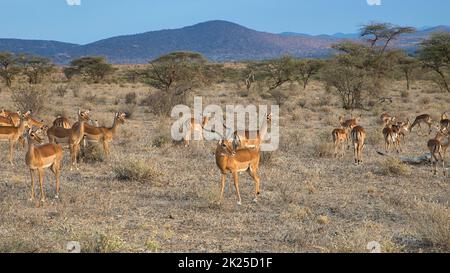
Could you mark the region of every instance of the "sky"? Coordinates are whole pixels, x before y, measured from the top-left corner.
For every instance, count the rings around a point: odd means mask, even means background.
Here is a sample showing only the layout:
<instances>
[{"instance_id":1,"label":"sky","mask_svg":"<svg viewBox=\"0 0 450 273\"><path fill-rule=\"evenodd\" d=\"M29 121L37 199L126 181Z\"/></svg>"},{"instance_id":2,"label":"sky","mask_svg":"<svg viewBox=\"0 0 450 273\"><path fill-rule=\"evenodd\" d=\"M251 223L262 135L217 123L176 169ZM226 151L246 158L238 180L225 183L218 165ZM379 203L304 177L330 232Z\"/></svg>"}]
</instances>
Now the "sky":
<instances>
[{"instance_id":1,"label":"sky","mask_svg":"<svg viewBox=\"0 0 450 273\"><path fill-rule=\"evenodd\" d=\"M442 25L450 25L450 1L446 0L27 0L26 0L0 0L0 8L3 12L0 18L0 38L11 38L54 40L83 44L118 35L140 33L154 30L178 28L212 20L228 20L256 30L276 33L291 32L314 34L355 33L361 25L371 22L389 22L394 24L420 27Z\"/></svg>"}]
</instances>

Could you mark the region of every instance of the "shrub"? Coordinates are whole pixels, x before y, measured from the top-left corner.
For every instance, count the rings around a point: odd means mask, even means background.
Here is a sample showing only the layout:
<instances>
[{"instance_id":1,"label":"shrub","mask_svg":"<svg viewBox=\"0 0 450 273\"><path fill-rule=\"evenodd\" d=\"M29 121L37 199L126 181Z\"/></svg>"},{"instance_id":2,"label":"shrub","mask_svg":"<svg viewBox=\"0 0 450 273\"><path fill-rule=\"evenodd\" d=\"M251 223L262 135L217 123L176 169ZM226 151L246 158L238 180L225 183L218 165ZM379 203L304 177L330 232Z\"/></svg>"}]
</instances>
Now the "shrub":
<instances>
[{"instance_id":1,"label":"shrub","mask_svg":"<svg viewBox=\"0 0 450 273\"><path fill-rule=\"evenodd\" d=\"M440 204L430 203L426 203L420 202L412 215L413 220L410 222L414 223L414 227L416 231L422 238L426 242L430 244L447 252L450 251L450 213L449 209L444 206Z\"/></svg>"},{"instance_id":2,"label":"shrub","mask_svg":"<svg viewBox=\"0 0 450 273\"><path fill-rule=\"evenodd\" d=\"M146 182L153 182L162 174L156 170L151 164L150 166L148 161L132 159L126 162L122 162L113 166L113 171L119 180L131 181Z\"/></svg>"},{"instance_id":3,"label":"shrub","mask_svg":"<svg viewBox=\"0 0 450 273\"><path fill-rule=\"evenodd\" d=\"M170 142L170 138L165 135L160 135L153 138L152 142L152 146L158 148L160 148L165 145L169 143Z\"/></svg>"},{"instance_id":4,"label":"shrub","mask_svg":"<svg viewBox=\"0 0 450 273\"><path fill-rule=\"evenodd\" d=\"M330 158L334 156L334 148L332 144L330 143L318 143L313 146L313 155L317 157L324 158Z\"/></svg>"},{"instance_id":5,"label":"shrub","mask_svg":"<svg viewBox=\"0 0 450 273\"><path fill-rule=\"evenodd\" d=\"M67 86L63 85L60 85L55 88L55 92L58 96L63 98L63 97L67 94L68 90Z\"/></svg>"},{"instance_id":6,"label":"shrub","mask_svg":"<svg viewBox=\"0 0 450 273\"><path fill-rule=\"evenodd\" d=\"M397 159L391 158L389 158L381 163L380 166L380 171L382 175L399 176L409 176L411 173L410 167L401 161Z\"/></svg>"},{"instance_id":7,"label":"shrub","mask_svg":"<svg viewBox=\"0 0 450 273\"><path fill-rule=\"evenodd\" d=\"M24 112L30 110L34 113L38 113L44 109L47 99L46 92L42 90L40 90L35 87L28 86L26 87L20 87L12 90L12 99L15 106L19 109Z\"/></svg>"},{"instance_id":8,"label":"shrub","mask_svg":"<svg viewBox=\"0 0 450 273\"><path fill-rule=\"evenodd\" d=\"M83 151L83 154L84 162L89 163L100 162L104 162L105 159L103 150L102 149L100 146L101 145L87 145Z\"/></svg>"},{"instance_id":9,"label":"shrub","mask_svg":"<svg viewBox=\"0 0 450 273\"><path fill-rule=\"evenodd\" d=\"M130 92L125 95L125 103L128 104L136 104L137 102L137 96L136 92Z\"/></svg>"}]
</instances>

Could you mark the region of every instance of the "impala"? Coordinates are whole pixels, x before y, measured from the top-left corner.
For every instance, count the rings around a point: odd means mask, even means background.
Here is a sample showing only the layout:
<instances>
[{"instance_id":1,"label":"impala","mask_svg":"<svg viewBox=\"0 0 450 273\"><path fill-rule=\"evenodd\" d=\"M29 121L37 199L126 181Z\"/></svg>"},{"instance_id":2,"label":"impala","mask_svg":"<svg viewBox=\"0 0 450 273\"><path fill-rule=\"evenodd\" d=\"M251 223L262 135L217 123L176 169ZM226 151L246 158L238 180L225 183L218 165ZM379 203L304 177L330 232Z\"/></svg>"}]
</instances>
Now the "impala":
<instances>
[{"instance_id":1,"label":"impala","mask_svg":"<svg viewBox=\"0 0 450 273\"><path fill-rule=\"evenodd\" d=\"M222 140L218 143L215 154L216 163L222 174L221 179L221 191L220 200L222 202L227 175L229 172L233 175L234 183L238 200L238 205L241 205L241 198L239 188L238 174L247 171L253 179L255 183L255 195L254 202L257 202L257 199L260 193L260 178L257 172L259 167L260 157L259 150L255 149L244 148L239 150L234 150L232 141Z\"/></svg>"},{"instance_id":2,"label":"impala","mask_svg":"<svg viewBox=\"0 0 450 273\"><path fill-rule=\"evenodd\" d=\"M398 153L400 152L400 140L399 129L389 124L387 124L385 128L384 128L382 132L384 137L385 143L385 148L386 152L388 152L391 145L393 145Z\"/></svg>"},{"instance_id":3,"label":"impala","mask_svg":"<svg viewBox=\"0 0 450 273\"><path fill-rule=\"evenodd\" d=\"M347 128L347 127L351 129L351 130L355 127L357 126L357 118L352 118L344 121L344 119L341 115L339 118L339 122L342 127L343 128Z\"/></svg>"},{"instance_id":4,"label":"impala","mask_svg":"<svg viewBox=\"0 0 450 273\"><path fill-rule=\"evenodd\" d=\"M256 131L251 131L247 130L243 131L235 131L234 134L234 138L238 146L237 150L244 148L251 148L259 150L259 148L265 137L267 135L268 127L272 120L272 114L268 113L260 129Z\"/></svg>"},{"instance_id":5,"label":"impala","mask_svg":"<svg viewBox=\"0 0 450 273\"><path fill-rule=\"evenodd\" d=\"M417 116L415 120L411 126L411 132L414 127L417 126L422 130L421 125L423 123L427 124L429 128L429 134L431 134L432 130L432 125L433 121L430 115L426 114L422 114L424 115Z\"/></svg>"},{"instance_id":6,"label":"impala","mask_svg":"<svg viewBox=\"0 0 450 273\"><path fill-rule=\"evenodd\" d=\"M68 144L69 146L71 158L71 169L72 171L74 166L78 170L77 161L77 156L79 152L80 148L80 144L84 136L85 132L86 124L85 122L89 120L89 110L84 111L78 110L78 122L73 125L71 129L67 129L60 127L53 126L47 130L47 135L50 143L55 143Z\"/></svg>"},{"instance_id":7,"label":"impala","mask_svg":"<svg viewBox=\"0 0 450 273\"><path fill-rule=\"evenodd\" d=\"M85 140L89 143L97 143L101 142L103 145L104 152L107 157L110 154L109 149L109 145L113 140L115 136L120 125L125 123L126 113L115 113L113 124L111 128L105 127L96 127L86 124L85 125L85 130L84 134L85 136Z\"/></svg>"},{"instance_id":8,"label":"impala","mask_svg":"<svg viewBox=\"0 0 450 273\"><path fill-rule=\"evenodd\" d=\"M440 126L440 130L443 131L443 130L448 131L449 129L450 123L450 119L448 119L447 112L446 112L441 115Z\"/></svg>"},{"instance_id":9,"label":"impala","mask_svg":"<svg viewBox=\"0 0 450 273\"><path fill-rule=\"evenodd\" d=\"M13 164L12 160L13 158L13 153L14 147L18 141L19 139L23 134L27 125L27 124L26 120L22 119L21 119L18 127L12 126L0 126L0 141L9 141L9 160L12 166Z\"/></svg>"},{"instance_id":10,"label":"impala","mask_svg":"<svg viewBox=\"0 0 450 273\"><path fill-rule=\"evenodd\" d=\"M450 137L447 132L445 132L439 131L436 136L436 137L428 141L427 145L429 150L430 149L432 166L434 175L438 174L437 173L437 166L440 160L442 163L442 165L444 176L446 175L445 164L445 154L447 149L450 144ZM447 136L447 141L444 143L443 141L445 136Z\"/></svg>"},{"instance_id":11,"label":"impala","mask_svg":"<svg viewBox=\"0 0 450 273\"><path fill-rule=\"evenodd\" d=\"M385 126L389 124L389 123L393 123L394 122L396 118L392 116L391 116L387 113L383 113L380 117L381 121L383 122L383 126Z\"/></svg>"},{"instance_id":12,"label":"impala","mask_svg":"<svg viewBox=\"0 0 450 273\"><path fill-rule=\"evenodd\" d=\"M0 126L14 126L13 123L13 122L10 117L8 117L0 116Z\"/></svg>"},{"instance_id":13,"label":"impala","mask_svg":"<svg viewBox=\"0 0 450 273\"><path fill-rule=\"evenodd\" d=\"M341 157L343 157L345 152L345 150L343 146L346 141L347 143L349 139L350 129L351 128L347 127L344 129L337 129L333 130L332 135L335 151L334 150L334 155L336 158L339 150L341 151Z\"/></svg>"},{"instance_id":14,"label":"impala","mask_svg":"<svg viewBox=\"0 0 450 273\"><path fill-rule=\"evenodd\" d=\"M201 123L194 118L191 118L189 122L189 119L186 124L185 124L187 128L187 132L183 138L183 141L186 148L190 145L191 138L194 133L195 136L196 132L197 132L200 139L199 140L203 141L203 129L209 121L209 117L208 116L204 116Z\"/></svg>"},{"instance_id":15,"label":"impala","mask_svg":"<svg viewBox=\"0 0 450 273\"><path fill-rule=\"evenodd\" d=\"M11 119L13 125L17 127L18 126L19 126L22 114L21 114L20 110L18 110L15 112L10 111L3 109L0 112L0 116Z\"/></svg>"},{"instance_id":16,"label":"impala","mask_svg":"<svg viewBox=\"0 0 450 273\"><path fill-rule=\"evenodd\" d=\"M56 193L55 198L58 200L59 196L60 174L61 164L63 153L61 145L52 143L41 145L35 146L34 141L41 143L42 139L38 135L38 134L30 129L27 136L28 147L25 159L26 164L30 170L31 182L31 194L30 201L33 201L35 197L34 184L34 175L36 170L38 173L40 188L41 202L45 202L45 197L43 187L43 181L45 173L45 169L48 168L54 173L56 181Z\"/></svg>"},{"instance_id":17,"label":"impala","mask_svg":"<svg viewBox=\"0 0 450 273\"><path fill-rule=\"evenodd\" d=\"M362 163L362 153L365 146L366 132L364 128L360 126L357 126L352 129L351 133L352 143L353 141L354 150L355 164L358 165Z\"/></svg>"},{"instance_id":18,"label":"impala","mask_svg":"<svg viewBox=\"0 0 450 273\"><path fill-rule=\"evenodd\" d=\"M59 127L67 129L71 129L72 127L71 123L70 122L67 118L59 116L53 121L53 126L55 127Z\"/></svg>"},{"instance_id":19,"label":"impala","mask_svg":"<svg viewBox=\"0 0 450 273\"><path fill-rule=\"evenodd\" d=\"M45 124L44 125L44 120L38 121L31 116L32 111L30 110L23 115L24 117L27 122L28 126L32 127L33 126L38 128L42 128Z\"/></svg>"}]
</instances>

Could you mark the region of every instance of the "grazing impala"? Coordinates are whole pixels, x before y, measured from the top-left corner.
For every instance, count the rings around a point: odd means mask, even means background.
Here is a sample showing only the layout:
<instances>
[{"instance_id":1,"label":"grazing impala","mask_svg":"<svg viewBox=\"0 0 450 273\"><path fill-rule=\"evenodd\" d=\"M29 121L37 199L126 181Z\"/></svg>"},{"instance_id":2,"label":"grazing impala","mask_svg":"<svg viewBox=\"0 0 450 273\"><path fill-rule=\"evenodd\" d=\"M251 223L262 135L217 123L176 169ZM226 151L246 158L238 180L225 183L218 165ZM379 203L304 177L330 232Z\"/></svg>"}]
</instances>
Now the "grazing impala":
<instances>
[{"instance_id":1,"label":"grazing impala","mask_svg":"<svg viewBox=\"0 0 450 273\"><path fill-rule=\"evenodd\" d=\"M350 130L349 126L344 129L337 129L333 130L332 134L335 151L334 152L334 156L337 157L338 151L341 151L341 157L343 157L345 152L344 145L345 142L348 142L349 138Z\"/></svg>"},{"instance_id":2,"label":"grazing impala","mask_svg":"<svg viewBox=\"0 0 450 273\"><path fill-rule=\"evenodd\" d=\"M97 127L85 124L85 138L88 143L97 143L101 142L103 145L104 152L107 157L110 154L109 149L109 145L113 140L120 125L125 123L126 113L115 113L113 124L111 128L105 127Z\"/></svg>"},{"instance_id":3,"label":"grazing impala","mask_svg":"<svg viewBox=\"0 0 450 273\"><path fill-rule=\"evenodd\" d=\"M244 148L251 148L259 150L259 148L265 137L267 135L268 127L272 120L272 113L268 113L267 115L266 113L266 118L263 122L260 129L256 131L251 131L247 130L243 131L235 131L234 134L234 138L238 146L237 148L238 150Z\"/></svg>"},{"instance_id":4,"label":"grazing impala","mask_svg":"<svg viewBox=\"0 0 450 273\"><path fill-rule=\"evenodd\" d=\"M189 147L191 139L193 134L195 135L197 131L197 133L200 138L202 138L198 140L203 140L203 129L209 121L209 117L208 116L204 116L201 123L194 118L191 118L190 122L188 119L186 126L187 127L187 131L184 137L183 136L183 140L185 147Z\"/></svg>"},{"instance_id":5,"label":"grazing impala","mask_svg":"<svg viewBox=\"0 0 450 273\"><path fill-rule=\"evenodd\" d=\"M89 110L84 111L78 110L78 122L73 125L71 129L67 129L60 127L53 126L47 130L47 135L50 143L55 143L68 144L69 146L71 158L71 162L72 164L71 169L72 171L74 166L78 170L77 161L77 156L79 152L80 148L80 144L84 136L85 132L85 122L89 120Z\"/></svg>"},{"instance_id":6,"label":"grazing impala","mask_svg":"<svg viewBox=\"0 0 450 273\"><path fill-rule=\"evenodd\" d=\"M450 119L448 119L447 112L446 112L441 115L440 126L440 130L443 131L448 131L450 126Z\"/></svg>"},{"instance_id":7,"label":"grazing impala","mask_svg":"<svg viewBox=\"0 0 450 273\"><path fill-rule=\"evenodd\" d=\"M71 123L70 122L67 118L59 116L53 121L53 126L55 127L59 127L67 129L71 129L72 127Z\"/></svg>"},{"instance_id":8,"label":"grazing impala","mask_svg":"<svg viewBox=\"0 0 450 273\"><path fill-rule=\"evenodd\" d=\"M357 126L352 129L351 134L352 141L354 146L354 150L355 164L358 165L362 163L362 153L365 146L366 132L364 128L360 126Z\"/></svg>"},{"instance_id":9,"label":"grazing impala","mask_svg":"<svg viewBox=\"0 0 450 273\"><path fill-rule=\"evenodd\" d=\"M393 123L394 122L396 118L392 116L391 117L388 113L384 113L380 116L381 122L382 120L383 126L385 126L389 124L389 123Z\"/></svg>"},{"instance_id":10,"label":"grazing impala","mask_svg":"<svg viewBox=\"0 0 450 273\"><path fill-rule=\"evenodd\" d=\"M428 125L429 129L429 135L431 134L432 130L432 125L433 121L430 115L426 114L422 114L424 115L417 116L415 120L411 126L411 132L414 127L417 126L422 130L421 128L421 124L424 123Z\"/></svg>"},{"instance_id":11,"label":"grazing impala","mask_svg":"<svg viewBox=\"0 0 450 273\"><path fill-rule=\"evenodd\" d=\"M446 175L445 164L445 154L447 149L450 145L450 137L448 133L449 132L445 132L439 131L436 136L436 137L428 141L427 145L429 150L430 149L432 166L434 175L438 174L437 173L437 166L440 160L442 163L442 165L444 176ZM447 136L447 141L445 142L443 141L446 136Z\"/></svg>"},{"instance_id":12,"label":"grazing impala","mask_svg":"<svg viewBox=\"0 0 450 273\"><path fill-rule=\"evenodd\" d=\"M12 166L13 164L13 153L14 147L18 141L19 139L23 134L27 125L27 124L26 120L22 119L21 120L18 127L12 126L0 126L0 141L9 141L9 160L11 164Z\"/></svg>"},{"instance_id":13,"label":"grazing impala","mask_svg":"<svg viewBox=\"0 0 450 273\"><path fill-rule=\"evenodd\" d=\"M344 119L341 115L339 118L339 122L342 128L350 128L352 130L355 126L356 128L358 121L357 123L357 118L352 118L344 121Z\"/></svg>"},{"instance_id":14,"label":"grazing impala","mask_svg":"<svg viewBox=\"0 0 450 273\"><path fill-rule=\"evenodd\" d=\"M398 153L400 153L401 148L400 147L400 140L399 129L390 124L387 124L385 128L384 128L382 132L384 137L385 143L385 148L386 152L389 152L389 149L391 145L393 145Z\"/></svg>"},{"instance_id":15,"label":"grazing impala","mask_svg":"<svg viewBox=\"0 0 450 273\"><path fill-rule=\"evenodd\" d=\"M41 144L42 140L38 135L37 132L34 132L30 129L27 136L28 148L25 159L26 163L30 171L31 179L31 194L30 201L33 201L35 197L34 184L34 174L37 169L39 179L41 198L41 202L45 202L45 197L43 187L43 181L45 173L45 168L50 168L53 173L54 173L56 181L56 193L55 198L58 200L59 196L60 174L61 164L63 153L61 145L52 143L37 146L32 142L35 141Z\"/></svg>"}]
</instances>

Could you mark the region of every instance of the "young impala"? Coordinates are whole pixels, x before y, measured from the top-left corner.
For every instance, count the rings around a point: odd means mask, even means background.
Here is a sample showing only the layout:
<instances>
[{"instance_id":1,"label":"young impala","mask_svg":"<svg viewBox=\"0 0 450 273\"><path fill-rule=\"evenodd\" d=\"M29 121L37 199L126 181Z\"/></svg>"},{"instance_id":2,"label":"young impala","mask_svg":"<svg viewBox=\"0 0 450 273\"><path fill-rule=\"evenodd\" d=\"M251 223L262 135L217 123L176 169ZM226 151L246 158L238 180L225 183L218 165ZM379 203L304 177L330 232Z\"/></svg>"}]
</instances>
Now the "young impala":
<instances>
[{"instance_id":1,"label":"young impala","mask_svg":"<svg viewBox=\"0 0 450 273\"><path fill-rule=\"evenodd\" d=\"M32 127L33 126L37 128L41 128L45 125L43 120L39 121L33 118L31 114L33 112L30 110L23 115L28 124L28 126Z\"/></svg>"},{"instance_id":2,"label":"young impala","mask_svg":"<svg viewBox=\"0 0 450 273\"><path fill-rule=\"evenodd\" d=\"M422 114L424 115L417 116L415 120L411 126L411 132L414 127L417 126L422 130L421 124L424 123L428 125L429 129L429 134L427 135L430 135L432 131L432 125L433 121L430 115L426 114Z\"/></svg>"},{"instance_id":3,"label":"young impala","mask_svg":"<svg viewBox=\"0 0 450 273\"><path fill-rule=\"evenodd\" d=\"M30 129L27 136L28 147L25 159L26 164L30 170L31 182L31 194L30 201L33 201L35 197L34 184L34 174L36 170L38 173L40 188L41 198L41 202L45 202L45 197L43 187L43 181L45 173L45 169L48 168L54 173L56 181L56 193L55 198L58 200L59 196L60 174L61 164L63 153L61 145L52 143L37 146L32 142L35 141L41 144L42 140L38 135L37 132L35 132Z\"/></svg>"},{"instance_id":4,"label":"young impala","mask_svg":"<svg viewBox=\"0 0 450 273\"><path fill-rule=\"evenodd\" d=\"M112 127L96 127L91 125L85 124L85 130L84 134L85 136L85 140L89 143L97 143L101 142L103 145L104 152L107 157L110 154L109 149L109 145L113 140L115 136L120 125L125 123L126 113L115 113L114 119Z\"/></svg>"},{"instance_id":5,"label":"young impala","mask_svg":"<svg viewBox=\"0 0 450 273\"><path fill-rule=\"evenodd\" d=\"M436 136L436 137L428 141L427 145L429 150L430 149L432 166L434 175L438 174L437 173L437 166L440 160L442 163L442 165L444 176L446 175L445 164L445 154L447 149L450 145L450 137L448 133L449 132L445 132L439 131ZM447 141L445 143L444 140L445 137L447 137Z\"/></svg>"},{"instance_id":6,"label":"young impala","mask_svg":"<svg viewBox=\"0 0 450 273\"><path fill-rule=\"evenodd\" d=\"M259 130L255 131L251 131L247 130L243 131L235 131L234 134L234 140L235 140L237 145L238 145L237 149L247 148L251 148L259 150L259 148L261 144L264 140L266 135L267 135L268 127L272 120L272 113L268 113Z\"/></svg>"},{"instance_id":7,"label":"young impala","mask_svg":"<svg viewBox=\"0 0 450 273\"><path fill-rule=\"evenodd\" d=\"M68 144L69 146L71 158L71 171L74 167L78 169L77 163L77 158L80 148L80 144L84 136L85 132L85 123L90 119L89 116L90 110L83 111L79 110L78 113L78 122L73 125L71 129L67 129L60 127L53 126L47 130L47 135L50 143Z\"/></svg>"},{"instance_id":8,"label":"young impala","mask_svg":"<svg viewBox=\"0 0 450 273\"><path fill-rule=\"evenodd\" d=\"M12 126L0 126L0 141L9 141L9 160L11 164L12 166L13 164L13 153L14 147L18 141L19 139L23 134L25 130L26 126L28 126L26 120L22 119L21 120L18 127Z\"/></svg>"},{"instance_id":9,"label":"young impala","mask_svg":"<svg viewBox=\"0 0 450 273\"><path fill-rule=\"evenodd\" d=\"M360 165L362 162L362 153L365 146L366 132L364 128L360 126L357 126L353 128L351 132L351 136L354 148L354 152L355 162L356 165Z\"/></svg>"},{"instance_id":10,"label":"young impala","mask_svg":"<svg viewBox=\"0 0 450 273\"><path fill-rule=\"evenodd\" d=\"M337 157L339 151L341 151L341 157L343 157L345 153L344 143L348 142L349 138L350 130L349 126L344 129L337 129L333 130L332 135L335 150L334 151L334 156Z\"/></svg>"}]
</instances>

